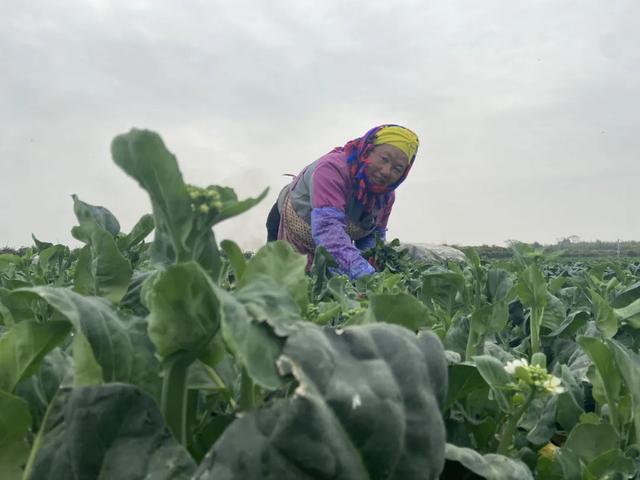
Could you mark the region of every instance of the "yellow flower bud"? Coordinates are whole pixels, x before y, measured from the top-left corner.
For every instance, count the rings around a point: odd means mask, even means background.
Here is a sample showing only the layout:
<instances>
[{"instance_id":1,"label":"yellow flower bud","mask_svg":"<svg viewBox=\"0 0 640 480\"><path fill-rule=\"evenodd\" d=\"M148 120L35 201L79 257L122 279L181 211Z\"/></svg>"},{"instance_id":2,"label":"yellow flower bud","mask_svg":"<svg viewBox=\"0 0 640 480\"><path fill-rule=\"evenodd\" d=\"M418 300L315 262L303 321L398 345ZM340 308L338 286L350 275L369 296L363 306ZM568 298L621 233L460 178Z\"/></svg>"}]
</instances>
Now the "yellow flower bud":
<instances>
[{"instance_id":1,"label":"yellow flower bud","mask_svg":"<svg viewBox=\"0 0 640 480\"><path fill-rule=\"evenodd\" d=\"M539 454L543 457L550 458L548 459L553 459L556 455L559 448L559 447L554 444L550 442L549 442L539 450Z\"/></svg>"}]
</instances>

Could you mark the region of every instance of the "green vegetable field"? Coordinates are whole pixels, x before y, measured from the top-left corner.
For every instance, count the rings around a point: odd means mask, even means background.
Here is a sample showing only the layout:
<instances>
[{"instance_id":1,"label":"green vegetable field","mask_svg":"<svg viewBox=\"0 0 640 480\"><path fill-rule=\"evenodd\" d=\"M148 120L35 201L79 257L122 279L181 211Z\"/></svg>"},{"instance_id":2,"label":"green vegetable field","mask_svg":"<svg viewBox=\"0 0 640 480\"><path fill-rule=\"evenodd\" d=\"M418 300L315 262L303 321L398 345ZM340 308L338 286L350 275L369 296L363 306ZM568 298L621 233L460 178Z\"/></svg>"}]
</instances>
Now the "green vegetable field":
<instances>
[{"instance_id":1,"label":"green vegetable field","mask_svg":"<svg viewBox=\"0 0 640 480\"><path fill-rule=\"evenodd\" d=\"M368 251L382 271L354 282L332 274L333 259L320 247L309 275L305 259L284 242L271 242L253 254L243 253L234 241L215 239L215 224L253 208L267 193L240 201L232 189L221 186L197 186L184 183L177 161L154 132L134 130L113 139L113 162L148 193L152 209L128 232L121 232L119 222L108 209L72 196L77 223L71 234L85 246L75 249L38 240L23 254L0 254L0 479L244 479L311 480L526 479L579 480L640 478L640 262L624 259L567 262L528 245L514 244L511 259L487 260L468 248L464 261L430 262L414 260L393 241Z\"/></svg>"}]
</instances>

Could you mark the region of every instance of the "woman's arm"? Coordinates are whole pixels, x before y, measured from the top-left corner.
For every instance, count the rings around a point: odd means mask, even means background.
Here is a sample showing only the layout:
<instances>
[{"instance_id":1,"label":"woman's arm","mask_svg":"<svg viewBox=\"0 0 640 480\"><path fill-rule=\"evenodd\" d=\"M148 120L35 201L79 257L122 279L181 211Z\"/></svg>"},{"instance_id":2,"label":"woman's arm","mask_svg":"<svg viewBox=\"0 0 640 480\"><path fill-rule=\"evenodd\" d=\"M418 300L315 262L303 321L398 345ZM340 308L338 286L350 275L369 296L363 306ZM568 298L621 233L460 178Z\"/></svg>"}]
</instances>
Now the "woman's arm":
<instances>
[{"instance_id":1,"label":"woman's arm","mask_svg":"<svg viewBox=\"0 0 640 480\"><path fill-rule=\"evenodd\" d=\"M314 242L317 245L321 245L333 256L337 263L340 272L346 274L352 279L356 279L362 276L374 273L375 269L361 256L361 252L357 247L353 245L351 239L346 231L346 220L344 211L334 207L318 207L311 210L311 229Z\"/></svg>"}]
</instances>

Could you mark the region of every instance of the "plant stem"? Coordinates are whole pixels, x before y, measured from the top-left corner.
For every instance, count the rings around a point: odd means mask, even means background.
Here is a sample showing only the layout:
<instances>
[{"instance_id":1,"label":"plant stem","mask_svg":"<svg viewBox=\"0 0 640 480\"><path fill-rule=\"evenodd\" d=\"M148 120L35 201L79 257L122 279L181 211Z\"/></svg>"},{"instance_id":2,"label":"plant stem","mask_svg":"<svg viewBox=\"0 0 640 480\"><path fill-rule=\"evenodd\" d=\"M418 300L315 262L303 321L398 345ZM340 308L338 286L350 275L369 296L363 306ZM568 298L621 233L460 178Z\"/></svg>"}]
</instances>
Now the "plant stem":
<instances>
[{"instance_id":1,"label":"plant stem","mask_svg":"<svg viewBox=\"0 0 640 480\"><path fill-rule=\"evenodd\" d=\"M470 329L467 341L466 349L465 354L465 360L469 362L476 353L476 348L478 340L478 336L472 328L472 322L470 319Z\"/></svg>"},{"instance_id":2,"label":"plant stem","mask_svg":"<svg viewBox=\"0 0 640 480\"><path fill-rule=\"evenodd\" d=\"M255 405L254 384L245 367L242 368L241 385L241 389L240 406L241 410L251 410Z\"/></svg>"},{"instance_id":3,"label":"plant stem","mask_svg":"<svg viewBox=\"0 0 640 480\"><path fill-rule=\"evenodd\" d=\"M499 454L506 455L513 442L513 438L517 429L517 426L519 421L531 402L534 396L533 392L529 394L527 399L523 404L509 419L505 425L500 441L497 452Z\"/></svg>"},{"instance_id":4,"label":"plant stem","mask_svg":"<svg viewBox=\"0 0 640 480\"><path fill-rule=\"evenodd\" d=\"M537 307L533 307L531 313L530 333L531 341L531 355L540 352L540 333L541 323L544 313L544 306L539 312Z\"/></svg>"},{"instance_id":5,"label":"plant stem","mask_svg":"<svg viewBox=\"0 0 640 480\"><path fill-rule=\"evenodd\" d=\"M27 480L31 479L31 474L35 461L37 455L42 445L44 434L47 428L48 421L50 414L54 408L61 407L61 405L57 405L58 399L63 389L59 388L54 395L47 408L39 430L34 440L23 474L22 479Z\"/></svg>"},{"instance_id":6,"label":"plant stem","mask_svg":"<svg viewBox=\"0 0 640 480\"><path fill-rule=\"evenodd\" d=\"M210 366L203 363L203 365L212 380L215 384L226 392L230 391L229 390L224 382L217 372ZM234 410L237 409L237 404L232 395L227 393L226 397L227 396L229 403Z\"/></svg>"},{"instance_id":7,"label":"plant stem","mask_svg":"<svg viewBox=\"0 0 640 480\"><path fill-rule=\"evenodd\" d=\"M618 411L618 407L615 401L612 400L609 389L604 388L604 392L607 403L612 424L614 428L621 438L622 426L619 418ZM604 380L600 381L604 384ZM602 379L601 375L598 376Z\"/></svg>"},{"instance_id":8,"label":"plant stem","mask_svg":"<svg viewBox=\"0 0 640 480\"><path fill-rule=\"evenodd\" d=\"M181 355L170 361L165 369L163 381L161 401L161 409L164 419L178 441L181 445L186 445L187 436L186 433L186 404L187 390L186 386L187 378L187 369L194 359Z\"/></svg>"}]
</instances>

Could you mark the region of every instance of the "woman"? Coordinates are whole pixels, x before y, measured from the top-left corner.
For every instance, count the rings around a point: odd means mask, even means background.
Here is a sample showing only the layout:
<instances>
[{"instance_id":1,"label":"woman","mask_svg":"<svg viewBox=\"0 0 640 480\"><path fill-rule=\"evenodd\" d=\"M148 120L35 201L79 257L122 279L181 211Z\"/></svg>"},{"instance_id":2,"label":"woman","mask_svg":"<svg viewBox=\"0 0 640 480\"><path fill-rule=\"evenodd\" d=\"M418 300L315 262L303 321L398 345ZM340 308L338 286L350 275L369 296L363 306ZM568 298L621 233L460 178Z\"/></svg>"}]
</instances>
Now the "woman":
<instances>
[{"instance_id":1,"label":"woman","mask_svg":"<svg viewBox=\"0 0 640 480\"><path fill-rule=\"evenodd\" d=\"M312 261L316 246L323 246L336 260L339 272L348 275L352 280L376 271L362 256L360 252L374 246L376 233L384 241L387 223L395 197L394 191L405 179L413 163L419 144L418 137L409 129L396 125L382 125L369 130L364 136L347 142L343 147L338 147L306 167L282 191L267 220L268 241L279 239L288 241L298 252L308 255L308 266Z\"/></svg>"}]
</instances>

